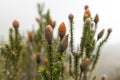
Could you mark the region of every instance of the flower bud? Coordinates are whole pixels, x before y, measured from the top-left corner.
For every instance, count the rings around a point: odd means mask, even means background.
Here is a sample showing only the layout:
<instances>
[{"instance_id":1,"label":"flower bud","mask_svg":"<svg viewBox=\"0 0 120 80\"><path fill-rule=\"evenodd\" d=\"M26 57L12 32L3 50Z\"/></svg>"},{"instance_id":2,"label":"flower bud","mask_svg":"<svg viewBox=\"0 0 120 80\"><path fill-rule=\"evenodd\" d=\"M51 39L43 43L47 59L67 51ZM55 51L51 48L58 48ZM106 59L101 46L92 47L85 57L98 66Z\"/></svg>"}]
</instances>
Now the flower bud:
<instances>
[{"instance_id":1,"label":"flower bud","mask_svg":"<svg viewBox=\"0 0 120 80\"><path fill-rule=\"evenodd\" d=\"M90 62L90 59L88 58L84 58L82 61L81 65L80 66L81 72L85 71L87 68Z\"/></svg>"},{"instance_id":2,"label":"flower bud","mask_svg":"<svg viewBox=\"0 0 120 80\"><path fill-rule=\"evenodd\" d=\"M45 58L44 61L44 65L47 66L48 64L48 58Z\"/></svg>"},{"instance_id":3,"label":"flower bud","mask_svg":"<svg viewBox=\"0 0 120 80\"><path fill-rule=\"evenodd\" d=\"M68 45L68 34L64 36L60 44L60 46L59 49L60 47L59 52L63 53L66 49Z\"/></svg>"},{"instance_id":4,"label":"flower bud","mask_svg":"<svg viewBox=\"0 0 120 80\"><path fill-rule=\"evenodd\" d=\"M50 24L52 26L53 21L51 16L49 14L49 23L47 24Z\"/></svg>"},{"instance_id":5,"label":"flower bud","mask_svg":"<svg viewBox=\"0 0 120 80\"><path fill-rule=\"evenodd\" d=\"M107 76L105 75L104 74L101 78L101 80L107 80Z\"/></svg>"},{"instance_id":6,"label":"flower bud","mask_svg":"<svg viewBox=\"0 0 120 80\"><path fill-rule=\"evenodd\" d=\"M63 21L60 25L59 24L58 33L61 39L63 38L66 33L66 27L64 22Z\"/></svg>"},{"instance_id":7,"label":"flower bud","mask_svg":"<svg viewBox=\"0 0 120 80\"><path fill-rule=\"evenodd\" d=\"M91 14L89 9L86 9L84 14L87 14L89 18L90 16L91 18Z\"/></svg>"},{"instance_id":8,"label":"flower bud","mask_svg":"<svg viewBox=\"0 0 120 80\"><path fill-rule=\"evenodd\" d=\"M32 41L33 39L33 33L32 32L28 32L28 37L29 41Z\"/></svg>"},{"instance_id":9,"label":"flower bud","mask_svg":"<svg viewBox=\"0 0 120 80\"><path fill-rule=\"evenodd\" d=\"M53 29L54 29L54 28L56 25L56 21L53 21L51 25Z\"/></svg>"},{"instance_id":10,"label":"flower bud","mask_svg":"<svg viewBox=\"0 0 120 80\"><path fill-rule=\"evenodd\" d=\"M53 35L53 31L51 25L47 25L45 29L45 37L49 44L53 43L52 42Z\"/></svg>"},{"instance_id":11,"label":"flower bud","mask_svg":"<svg viewBox=\"0 0 120 80\"><path fill-rule=\"evenodd\" d=\"M86 4L84 8L85 10L89 8L88 4L87 6Z\"/></svg>"},{"instance_id":12,"label":"flower bud","mask_svg":"<svg viewBox=\"0 0 120 80\"><path fill-rule=\"evenodd\" d=\"M36 17L36 20L39 24L40 20L40 19Z\"/></svg>"},{"instance_id":13,"label":"flower bud","mask_svg":"<svg viewBox=\"0 0 120 80\"><path fill-rule=\"evenodd\" d=\"M87 25L90 25L91 23L91 18L87 18L85 21L86 26Z\"/></svg>"},{"instance_id":14,"label":"flower bud","mask_svg":"<svg viewBox=\"0 0 120 80\"><path fill-rule=\"evenodd\" d=\"M40 64L40 52L37 52L36 55L36 60L37 64Z\"/></svg>"},{"instance_id":15,"label":"flower bud","mask_svg":"<svg viewBox=\"0 0 120 80\"><path fill-rule=\"evenodd\" d=\"M12 24L14 28L18 28L19 26L19 22L16 20L14 20Z\"/></svg>"},{"instance_id":16,"label":"flower bud","mask_svg":"<svg viewBox=\"0 0 120 80\"><path fill-rule=\"evenodd\" d=\"M104 33L104 29L102 29L99 33L97 39L98 40L102 37Z\"/></svg>"},{"instance_id":17,"label":"flower bud","mask_svg":"<svg viewBox=\"0 0 120 80\"><path fill-rule=\"evenodd\" d=\"M99 21L99 17L97 13L94 19L95 24L97 24Z\"/></svg>"},{"instance_id":18,"label":"flower bud","mask_svg":"<svg viewBox=\"0 0 120 80\"><path fill-rule=\"evenodd\" d=\"M68 19L72 20L74 17L74 15L73 14L69 14Z\"/></svg>"},{"instance_id":19,"label":"flower bud","mask_svg":"<svg viewBox=\"0 0 120 80\"><path fill-rule=\"evenodd\" d=\"M112 32L112 28L109 28L107 32L110 33Z\"/></svg>"}]
</instances>

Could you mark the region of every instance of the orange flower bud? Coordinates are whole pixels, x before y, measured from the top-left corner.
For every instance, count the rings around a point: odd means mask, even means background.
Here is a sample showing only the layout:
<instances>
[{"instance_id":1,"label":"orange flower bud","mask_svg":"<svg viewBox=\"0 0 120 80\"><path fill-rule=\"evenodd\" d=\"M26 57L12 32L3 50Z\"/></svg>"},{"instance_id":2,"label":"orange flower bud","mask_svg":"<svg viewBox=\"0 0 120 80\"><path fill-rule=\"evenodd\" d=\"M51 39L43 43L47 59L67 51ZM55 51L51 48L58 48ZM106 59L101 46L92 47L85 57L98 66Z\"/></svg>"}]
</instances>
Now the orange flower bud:
<instances>
[{"instance_id":1,"label":"orange flower bud","mask_svg":"<svg viewBox=\"0 0 120 80\"><path fill-rule=\"evenodd\" d=\"M14 28L18 28L19 26L19 22L16 20L14 20L12 24Z\"/></svg>"},{"instance_id":2,"label":"orange flower bud","mask_svg":"<svg viewBox=\"0 0 120 80\"><path fill-rule=\"evenodd\" d=\"M51 25L47 25L45 29L45 37L49 44L53 43L52 42L53 35L53 31Z\"/></svg>"},{"instance_id":3,"label":"orange flower bud","mask_svg":"<svg viewBox=\"0 0 120 80\"><path fill-rule=\"evenodd\" d=\"M40 62L40 52L37 52L36 55L36 61L38 65Z\"/></svg>"},{"instance_id":4,"label":"orange flower bud","mask_svg":"<svg viewBox=\"0 0 120 80\"><path fill-rule=\"evenodd\" d=\"M88 58L84 58L82 61L83 66L84 65L88 65L90 61L90 59Z\"/></svg>"},{"instance_id":5,"label":"orange flower bud","mask_svg":"<svg viewBox=\"0 0 120 80\"><path fill-rule=\"evenodd\" d=\"M103 28L99 33L97 39L98 41L103 35L105 30Z\"/></svg>"},{"instance_id":6,"label":"orange flower bud","mask_svg":"<svg viewBox=\"0 0 120 80\"><path fill-rule=\"evenodd\" d=\"M33 39L33 33L32 32L28 32L28 37L29 41L32 41Z\"/></svg>"},{"instance_id":7,"label":"orange flower bud","mask_svg":"<svg viewBox=\"0 0 120 80\"><path fill-rule=\"evenodd\" d=\"M97 24L99 21L99 17L97 13L94 19L95 24Z\"/></svg>"},{"instance_id":8,"label":"orange flower bud","mask_svg":"<svg viewBox=\"0 0 120 80\"><path fill-rule=\"evenodd\" d=\"M64 22L63 21L60 25L59 24L58 33L61 39L63 38L66 33L66 27Z\"/></svg>"},{"instance_id":9,"label":"orange flower bud","mask_svg":"<svg viewBox=\"0 0 120 80\"><path fill-rule=\"evenodd\" d=\"M111 33L112 31L112 29L110 27L108 30L108 33Z\"/></svg>"},{"instance_id":10,"label":"orange flower bud","mask_svg":"<svg viewBox=\"0 0 120 80\"><path fill-rule=\"evenodd\" d=\"M74 17L74 15L73 14L69 14L68 19L72 20Z\"/></svg>"},{"instance_id":11,"label":"orange flower bud","mask_svg":"<svg viewBox=\"0 0 120 80\"><path fill-rule=\"evenodd\" d=\"M44 65L47 66L48 64L48 58L45 58L44 61Z\"/></svg>"},{"instance_id":12,"label":"orange flower bud","mask_svg":"<svg viewBox=\"0 0 120 80\"><path fill-rule=\"evenodd\" d=\"M89 16L87 17L91 17L91 13L90 13L89 9L86 9L84 14L87 14Z\"/></svg>"},{"instance_id":13,"label":"orange flower bud","mask_svg":"<svg viewBox=\"0 0 120 80\"><path fill-rule=\"evenodd\" d=\"M84 8L85 10L89 8L88 4L87 6L86 4Z\"/></svg>"},{"instance_id":14,"label":"orange flower bud","mask_svg":"<svg viewBox=\"0 0 120 80\"><path fill-rule=\"evenodd\" d=\"M81 71L82 71L86 70L90 62L90 59L88 58L84 58L82 61L81 66L80 64Z\"/></svg>"},{"instance_id":15,"label":"orange flower bud","mask_svg":"<svg viewBox=\"0 0 120 80\"><path fill-rule=\"evenodd\" d=\"M59 46L60 49L58 50L62 53L65 51L68 45L68 34L64 36L60 44L60 48Z\"/></svg>"}]
</instances>

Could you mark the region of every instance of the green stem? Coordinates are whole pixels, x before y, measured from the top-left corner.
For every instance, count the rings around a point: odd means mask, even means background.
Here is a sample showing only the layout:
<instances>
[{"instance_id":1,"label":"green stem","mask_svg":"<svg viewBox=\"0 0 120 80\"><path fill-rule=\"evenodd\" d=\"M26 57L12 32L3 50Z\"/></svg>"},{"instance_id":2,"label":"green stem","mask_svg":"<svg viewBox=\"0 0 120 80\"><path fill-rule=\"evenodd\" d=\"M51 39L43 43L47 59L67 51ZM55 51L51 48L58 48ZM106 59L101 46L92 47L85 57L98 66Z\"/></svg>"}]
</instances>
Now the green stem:
<instances>
[{"instance_id":1,"label":"green stem","mask_svg":"<svg viewBox=\"0 0 120 80\"><path fill-rule=\"evenodd\" d=\"M91 75L93 70L94 70L99 58L100 54L101 47L102 47L105 42L106 42L109 37L110 33L107 33L107 35L103 41L99 43L101 44L98 45L98 47L95 58L93 62L93 65L91 69L90 75Z\"/></svg>"},{"instance_id":2,"label":"green stem","mask_svg":"<svg viewBox=\"0 0 120 80\"><path fill-rule=\"evenodd\" d=\"M72 69L71 71L72 65L72 58L70 54L69 56L69 74L72 75Z\"/></svg>"},{"instance_id":3,"label":"green stem","mask_svg":"<svg viewBox=\"0 0 120 80\"><path fill-rule=\"evenodd\" d=\"M50 44L48 44L48 55L49 67L50 76L50 80L53 80L53 60L52 49L52 45Z\"/></svg>"},{"instance_id":4,"label":"green stem","mask_svg":"<svg viewBox=\"0 0 120 80\"><path fill-rule=\"evenodd\" d=\"M74 20L70 19L70 28L71 38L70 42L71 52L73 55L73 21Z\"/></svg>"},{"instance_id":5,"label":"green stem","mask_svg":"<svg viewBox=\"0 0 120 80\"><path fill-rule=\"evenodd\" d=\"M18 34L18 28L15 28L15 47L17 51L18 49L18 36L17 38Z\"/></svg>"},{"instance_id":6,"label":"green stem","mask_svg":"<svg viewBox=\"0 0 120 80\"><path fill-rule=\"evenodd\" d=\"M82 80L82 72L80 72L79 79L80 80Z\"/></svg>"},{"instance_id":7,"label":"green stem","mask_svg":"<svg viewBox=\"0 0 120 80\"><path fill-rule=\"evenodd\" d=\"M75 80L78 80L78 56L76 54L74 57L74 68Z\"/></svg>"},{"instance_id":8,"label":"green stem","mask_svg":"<svg viewBox=\"0 0 120 80\"><path fill-rule=\"evenodd\" d=\"M97 24L95 24L95 34L97 30Z\"/></svg>"},{"instance_id":9,"label":"green stem","mask_svg":"<svg viewBox=\"0 0 120 80\"><path fill-rule=\"evenodd\" d=\"M89 32L90 25L88 25L84 24L83 29L83 36L81 38L80 49L81 47L81 57L82 57L86 47L88 46L86 45L88 42L87 43L88 37L90 35Z\"/></svg>"},{"instance_id":10,"label":"green stem","mask_svg":"<svg viewBox=\"0 0 120 80\"><path fill-rule=\"evenodd\" d=\"M39 68L39 64L37 64L36 73L36 80L40 80L40 77L38 72Z\"/></svg>"},{"instance_id":11,"label":"green stem","mask_svg":"<svg viewBox=\"0 0 120 80\"><path fill-rule=\"evenodd\" d=\"M60 53L59 58L60 63L61 61L61 72L60 80L62 79L63 80L64 80L64 70L63 61L64 61L62 57L64 56L62 54L64 53Z\"/></svg>"},{"instance_id":12,"label":"green stem","mask_svg":"<svg viewBox=\"0 0 120 80\"><path fill-rule=\"evenodd\" d=\"M69 19L70 25L70 37L71 35L70 39L71 37L70 42L70 50L72 54L73 55L74 55L73 52L73 19ZM72 69L71 71L72 65L72 59L70 54L69 65L69 73L72 77L73 76L72 73Z\"/></svg>"},{"instance_id":13,"label":"green stem","mask_svg":"<svg viewBox=\"0 0 120 80\"><path fill-rule=\"evenodd\" d=\"M83 80L87 80L87 73L85 72L84 71Z\"/></svg>"}]
</instances>

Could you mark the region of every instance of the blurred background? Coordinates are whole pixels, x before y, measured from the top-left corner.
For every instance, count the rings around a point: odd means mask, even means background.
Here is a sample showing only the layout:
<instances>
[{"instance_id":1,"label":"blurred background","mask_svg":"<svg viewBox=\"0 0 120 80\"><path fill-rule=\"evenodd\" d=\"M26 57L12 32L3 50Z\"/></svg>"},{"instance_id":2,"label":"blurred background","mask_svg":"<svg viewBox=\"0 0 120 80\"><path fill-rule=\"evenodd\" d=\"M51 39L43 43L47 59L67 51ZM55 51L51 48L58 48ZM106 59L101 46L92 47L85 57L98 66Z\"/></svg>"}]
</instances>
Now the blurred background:
<instances>
[{"instance_id":1,"label":"blurred background","mask_svg":"<svg viewBox=\"0 0 120 80\"><path fill-rule=\"evenodd\" d=\"M65 22L66 26L69 26L68 21L69 23L67 16L68 18L68 14L70 13L74 14L75 19L74 22L74 36L75 34L74 42L75 46L74 44L75 49L78 45L79 46L80 41L80 37L82 33L83 19L82 21L84 11L84 7L85 5L89 5L90 10L92 14L92 17L94 17L96 13L98 13L100 18L99 24L98 25L98 29L99 31L104 28L107 30L110 26L113 30L113 31L110 37L110 38L106 44L107 45L104 45L101 51L101 56L98 64L95 71L94 70L95 75L101 75L105 74L109 76L118 74L118 73L120 70L120 62L119 64L120 58L120 37L119 39L120 30L119 23L120 13L119 9L120 5L119 6L119 1L111 0L70 0L47 0L0 0L0 39L3 40L7 41L8 39L8 32L9 26L10 28L12 24L11 22L15 19L17 19L20 23L20 30L22 34L26 33L28 30L32 30L34 26L35 30L36 29L38 28L38 24L36 23L35 19L38 15L37 8L37 3L44 3L45 7L44 6L44 11L47 11L47 9L50 9L51 13L51 15L57 22L55 29L58 29L58 25L63 21ZM55 30L54 35L55 38L57 35L57 30ZM67 27L68 29L70 28L68 27Z\"/></svg>"}]
</instances>

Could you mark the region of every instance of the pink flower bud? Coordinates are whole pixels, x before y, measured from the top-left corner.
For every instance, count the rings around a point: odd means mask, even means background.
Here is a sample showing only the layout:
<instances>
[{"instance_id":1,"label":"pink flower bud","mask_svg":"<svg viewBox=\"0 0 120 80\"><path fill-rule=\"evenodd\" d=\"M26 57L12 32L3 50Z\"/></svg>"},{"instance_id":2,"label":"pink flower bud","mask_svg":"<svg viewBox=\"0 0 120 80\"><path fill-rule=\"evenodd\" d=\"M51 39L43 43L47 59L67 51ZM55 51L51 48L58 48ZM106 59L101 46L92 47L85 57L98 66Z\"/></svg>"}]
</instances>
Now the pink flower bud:
<instances>
[{"instance_id":1,"label":"pink flower bud","mask_svg":"<svg viewBox=\"0 0 120 80\"><path fill-rule=\"evenodd\" d=\"M99 33L97 39L98 41L103 35L105 30L103 28Z\"/></svg>"},{"instance_id":2,"label":"pink flower bud","mask_svg":"<svg viewBox=\"0 0 120 80\"><path fill-rule=\"evenodd\" d=\"M85 20L85 24L90 25L91 23L91 18L88 18Z\"/></svg>"},{"instance_id":3,"label":"pink flower bud","mask_svg":"<svg viewBox=\"0 0 120 80\"><path fill-rule=\"evenodd\" d=\"M71 20L75 17L74 16L73 14L69 14L68 18Z\"/></svg>"},{"instance_id":4,"label":"pink flower bud","mask_svg":"<svg viewBox=\"0 0 120 80\"><path fill-rule=\"evenodd\" d=\"M53 43L52 42L53 35L53 31L51 25L47 25L45 29L45 37L49 44Z\"/></svg>"},{"instance_id":5,"label":"pink flower bud","mask_svg":"<svg viewBox=\"0 0 120 80\"><path fill-rule=\"evenodd\" d=\"M14 28L18 28L19 26L19 22L16 20L14 20L12 24Z\"/></svg>"},{"instance_id":6,"label":"pink flower bud","mask_svg":"<svg viewBox=\"0 0 120 80\"><path fill-rule=\"evenodd\" d=\"M109 28L108 31L108 33L111 33L112 32L112 28Z\"/></svg>"},{"instance_id":7,"label":"pink flower bud","mask_svg":"<svg viewBox=\"0 0 120 80\"><path fill-rule=\"evenodd\" d=\"M29 41L33 41L33 33L32 32L28 32L28 37Z\"/></svg>"},{"instance_id":8,"label":"pink flower bud","mask_svg":"<svg viewBox=\"0 0 120 80\"><path fill-rule=\"evenodd\" d=\"M38 65L40 62L40 52L37 52L36 55L36 61Z\"/></svg>"},{"instance_id":9,"label":"pink flower bud","mask_svg":"<svg viewBox=\"0 0 120 80\"><path fill-rule=\"evenodd\" d=\"M85 10L89 8L88 4L87 6L86 4L84 8Z\"/></svg>"},{"instance_id":10,"label":"pink flower bud","mask_svg":"<svg viewBox=\"0 0 120 80\"><path fill-rule=\"evenodd\" d=\"M97 13L94 19L95 24L97 24L99 21L99 17Z\"/></svg>"},{"instance_id":11,"label":"pink flower bud","mask_svg":"<svg viewBox=\"0 0 120 80\"><path fill-rule=\"evenodd\" d=\"M107 80L107 76L104 74L101 78L101 80Z\"/></svg>"}]
</instances>

